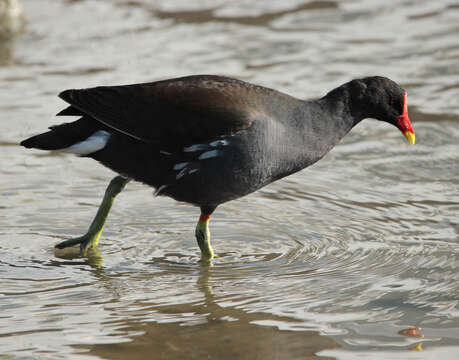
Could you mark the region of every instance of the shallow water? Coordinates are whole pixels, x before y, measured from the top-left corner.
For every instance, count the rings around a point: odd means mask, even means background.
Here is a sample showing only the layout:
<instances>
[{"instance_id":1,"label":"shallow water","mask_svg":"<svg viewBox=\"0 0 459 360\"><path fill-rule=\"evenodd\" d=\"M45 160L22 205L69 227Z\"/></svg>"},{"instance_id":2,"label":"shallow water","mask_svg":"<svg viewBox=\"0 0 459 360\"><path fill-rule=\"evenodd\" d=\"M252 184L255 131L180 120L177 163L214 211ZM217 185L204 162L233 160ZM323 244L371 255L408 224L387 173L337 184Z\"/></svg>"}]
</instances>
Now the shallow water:
<instances>
[{"instance_id":1,"label":"shallow water","mask_svg":"<svg viewBox=\"0 0 459 360\"><path fill-rule=\"evenodd\" d=\"M331 358L346 359L457 359L459 355L459 192L459 7L455 1L303 1L262 2L240 1L145 1L23 1L28 27L24 36L0 45L0 359L144 359L206 358L294 359ZM54 254L53 244L86 231L112 173L90 160L19 148L18 141L57 122L53 117L64 105L55 95L63 89L154 80L194 73L220 73L272 87L302 98L316 98L351 78L377 74L393 78L407 88L410 114L416 133L417 146L411 147L396 129L369 119L360 124L333 151L313 167L275 183L251 195L218 207L211 223L214 248L220 256L211 267L201 265L193 231L199 210L166 198L152 198L152 189L131 182L117 199L101 239L100 252L81 259L75 253Z\"/></svg>"}]
</instances>

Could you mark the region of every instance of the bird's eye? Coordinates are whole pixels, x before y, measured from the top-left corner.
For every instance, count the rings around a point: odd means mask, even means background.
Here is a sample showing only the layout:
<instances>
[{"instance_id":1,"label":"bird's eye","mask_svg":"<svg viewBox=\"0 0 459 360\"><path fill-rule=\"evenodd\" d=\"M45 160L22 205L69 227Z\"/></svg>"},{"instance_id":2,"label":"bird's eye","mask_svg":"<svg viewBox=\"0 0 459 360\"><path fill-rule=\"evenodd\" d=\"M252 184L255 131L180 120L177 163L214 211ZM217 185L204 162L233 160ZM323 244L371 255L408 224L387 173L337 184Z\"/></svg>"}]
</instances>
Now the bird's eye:
<instances>
[{"instance_id":1,"label":"bird's eye","mask_svg":"<svg viewBox=\"0 0 459 360\"><path fill-rule=\"evenodd\" d=\"M394 104L394 100L392 99L390 99L389 104L392 105Z\"/></svg>"}]
</instances>

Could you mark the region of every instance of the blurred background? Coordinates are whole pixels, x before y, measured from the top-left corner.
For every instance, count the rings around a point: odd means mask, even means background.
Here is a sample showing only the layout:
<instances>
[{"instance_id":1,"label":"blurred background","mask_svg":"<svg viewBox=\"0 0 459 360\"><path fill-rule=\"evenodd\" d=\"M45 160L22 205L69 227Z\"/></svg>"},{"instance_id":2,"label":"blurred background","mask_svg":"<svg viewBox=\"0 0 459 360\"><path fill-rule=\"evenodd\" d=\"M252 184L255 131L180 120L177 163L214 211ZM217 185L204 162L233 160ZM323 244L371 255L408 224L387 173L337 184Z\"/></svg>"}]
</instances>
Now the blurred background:
<instances>
[{"instance_id":1,"label":"blurred background","mask_svg":"<svg viewBox=\"0 0 459 360\"><path fill-rule=\"evenodd\" d=\"M0 359L197 359L325 359L457 359L459 355L459 185L459 5L457 1L397 0L248 1L210 0L183 1L167 0L0 0ZM370 119L359 124L329 155L312 167L246 197L218 207L211 224L214 248L220 256L211 267L201 266L193 232L199 210L166 198L153 198L152 189L131 182L117 199L101 239L100 253L85 259L70 255L66 259L54 255L53 244L86 231L112 173L89 159L23 149L17 145L21 140L61 121L53 116L65 106L55 95L65 89L152 81L192 74L222 74L270 87L304 99L315 99L352 78L374 75L388 76L407 90L410 117L416 133L416 146L409 146L397 129Z\"/></svg>"}]
</instances>

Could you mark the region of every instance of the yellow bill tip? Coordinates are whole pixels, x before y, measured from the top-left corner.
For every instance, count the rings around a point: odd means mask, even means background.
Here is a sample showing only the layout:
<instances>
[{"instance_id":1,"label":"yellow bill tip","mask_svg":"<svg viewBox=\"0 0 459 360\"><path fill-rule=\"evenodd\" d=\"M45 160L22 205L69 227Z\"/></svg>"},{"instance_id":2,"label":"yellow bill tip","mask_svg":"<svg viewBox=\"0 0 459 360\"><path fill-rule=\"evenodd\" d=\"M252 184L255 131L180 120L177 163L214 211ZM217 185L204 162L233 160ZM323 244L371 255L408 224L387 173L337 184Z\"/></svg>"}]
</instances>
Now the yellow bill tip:
<instances>
[{"instance_id":1,"label":"yellow bill tip","mask_svg":"<svg viewBox=\"0 0 459 360\"><path fill-rule=\"evenodd\" d=\"M415 143L415 134L409 131L407 131L403 133L406 138L411 145L414 145Z\"/></svg>"}]
</instances>

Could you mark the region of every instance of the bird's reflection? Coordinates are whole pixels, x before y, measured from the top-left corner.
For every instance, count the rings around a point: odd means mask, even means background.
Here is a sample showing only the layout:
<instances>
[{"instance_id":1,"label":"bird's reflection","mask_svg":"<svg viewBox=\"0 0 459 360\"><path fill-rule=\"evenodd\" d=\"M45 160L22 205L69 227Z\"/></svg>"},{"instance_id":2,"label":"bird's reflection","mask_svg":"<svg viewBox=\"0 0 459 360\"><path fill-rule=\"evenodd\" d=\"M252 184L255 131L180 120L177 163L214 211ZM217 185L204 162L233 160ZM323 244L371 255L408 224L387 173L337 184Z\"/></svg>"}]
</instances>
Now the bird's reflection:
<instances>
[{"instance_id":1,"label":"bird's reflection","mask_svg":"<svg viewBox=\"0 0 459 360\"><path fill-rule=\"evenodd\" d=\"M139 265L141 269L134 268L120 274L102 266L102 256L96 247L84 257L80 256L79 248L68 248L63 250L55 249L55 255L60 259L73 260L72 264L78 263L89 264L92 268L91 273L110 298L107 302L119 304L115 310L111 309L110 316L118 319L118 329L122 325L130 334L139 333L135 336L125 334L131 341L118 343L115 349L112 345L91 345L88 349L91 354L108 359L115 358L124 347L131 352L135 349L144 352L162 354L163 358L176 359L212 356L221 359L231 359L240 357L272 359L283 357L292 358L295 353L309 354L311 359L319 358L314 355L316 351L339 346L333 340L310 331L299 332L281 331L275 326L265 326L255 325L259 321L271 321L275 323L294 320L260 312L254 313L229 305L222 306L218 303L227 297L225 284L232 279L227 277L228 273L233 271L231 263L218 258L213 263L199 262L198 258L176 253L154 258ZM195 286L185 285L191 300L183 302L183 291L174 291L181 286L177 281L177 276L183 281L187 278L194 279ZM140 298L133 302L127 300L133 297L134 291ZM202 294L202 301L196 301L196 292ZM190 322L190 314L195 314L191 318L200 320L196 322ZM165 291L164 282L168 283Z\"/></svg>"},{"instance_id":2,"label":"bird's reflection","mask_svg":"<svg viewBox=\"0 0 459 360\"><path fill-rule=\"evenodd\" d=\"M79 247L70 247L62 249L54 248L54 253L55 257L62 259L68 260L83 259L85 264L87 264L96 269L100 269L103 263L103 259L100 251L98 247L95 247L88 249L86 254L82 257Z\"/></svg>"}]
</instances>

